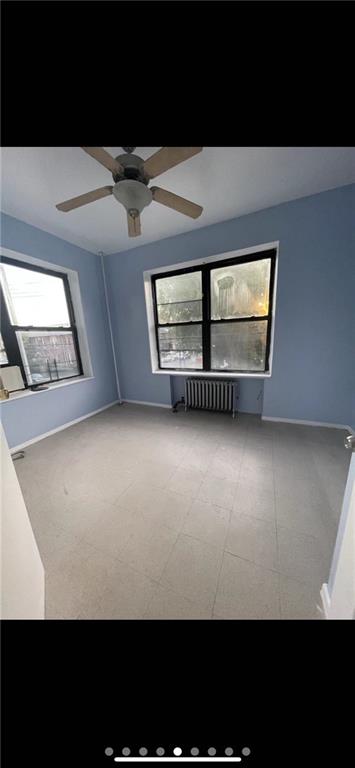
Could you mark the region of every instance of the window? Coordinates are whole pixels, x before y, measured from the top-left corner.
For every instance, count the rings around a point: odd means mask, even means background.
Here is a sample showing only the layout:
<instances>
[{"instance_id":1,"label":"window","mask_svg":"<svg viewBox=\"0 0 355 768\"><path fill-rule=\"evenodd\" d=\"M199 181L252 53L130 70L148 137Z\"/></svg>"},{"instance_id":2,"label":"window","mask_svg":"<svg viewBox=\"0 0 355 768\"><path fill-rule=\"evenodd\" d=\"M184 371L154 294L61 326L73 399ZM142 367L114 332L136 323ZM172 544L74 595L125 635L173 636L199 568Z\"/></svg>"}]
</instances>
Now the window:
<instances>
[{"instance_id":1,"label":"window","mask_svg":"<svg viewBox=\"0 0 355 768\"><path fill-rule=\"evenodd\" d=\"M3 257L0 267L1 291L1 326L0 365L19 365L26 387L76 377L82 374L82 369L76 328L67 275L20 262Z\"/></svg>"},{"instance_id":2,"label":"window","mask_svg":"<svg viewBox=\"0 0 355 768\"><path fill-rule=\"evenodd\" d=\"M6 365L8 364L8 360L7 356L2 337L1 332L0 335L0 366L2 365Z\"/></svg>"},{"instance_id":3,"label":"window","mask_svg":"<svg viewBox=\"0 0 355 768\"><path fill-rule=\"evenodd\" d=\"M264 373L269 371L269 359L272 317L272 306L276 251L272 249L228 260L209 262L198 266L152 275L152 287L158 362L160 370L244 373Z\"/></svg>"}]
</instances>

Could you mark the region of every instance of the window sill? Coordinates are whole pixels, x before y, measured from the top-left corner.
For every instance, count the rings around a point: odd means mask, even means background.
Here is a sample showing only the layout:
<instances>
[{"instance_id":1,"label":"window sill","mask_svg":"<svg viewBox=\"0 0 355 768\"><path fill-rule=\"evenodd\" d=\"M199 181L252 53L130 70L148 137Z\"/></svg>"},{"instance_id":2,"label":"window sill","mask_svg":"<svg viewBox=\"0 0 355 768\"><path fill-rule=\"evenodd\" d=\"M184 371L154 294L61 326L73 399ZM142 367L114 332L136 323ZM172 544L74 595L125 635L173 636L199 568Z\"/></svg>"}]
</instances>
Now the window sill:
<instances>
[{"instance_id":1,"label":"window sill","mask_svg":"<svg viewBox=\"0 0 355 768\"><path fill-rule=\"evenodd\" d=\"M48 385L48 389L44 390L33 391L29 389L14 392L9 394L9 398L4 400L0 400L0 404L5 404L21 398L26 398L36 394L36 396L50 391L51 390L55 390L62 387L66 387L72 385L86 382L87 381L94 380L95 376L81 376L69 381L63 381L54 384Z\"/></svg>"},{"instance_id":2,"label":"window sill","mask_svg":"<svg viewBox=\"0 0 355 768\"><path fill-rule=\"evenodd\" d=\"M151 371L154 374L176 376L182 376L194 378L214 379L218 378L223 379L255 378L271 378L271 371L258 373L241 373L233 372L235 373L223 372L213 372L186 370L168 370L156 369Z\"/></svg>"}]
</instances>

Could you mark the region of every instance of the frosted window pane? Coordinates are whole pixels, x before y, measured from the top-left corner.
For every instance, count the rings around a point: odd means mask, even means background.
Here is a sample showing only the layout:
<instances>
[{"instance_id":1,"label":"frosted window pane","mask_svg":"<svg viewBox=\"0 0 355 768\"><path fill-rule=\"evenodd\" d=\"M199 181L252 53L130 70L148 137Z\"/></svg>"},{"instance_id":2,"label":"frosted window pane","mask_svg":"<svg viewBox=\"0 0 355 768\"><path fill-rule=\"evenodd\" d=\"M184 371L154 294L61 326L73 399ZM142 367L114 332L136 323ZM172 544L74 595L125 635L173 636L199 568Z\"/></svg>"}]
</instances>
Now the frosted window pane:
<instances>
[{"instance_id":1,"label":"frosted window pane","mask_svg":"<svg viewBox=\"0 0 355 768\"><path fill-rule=\"evenodd\" d=\"M158 315L158 320L160 324L185 322L202 320L202 281L201 272L190 273L158 279L156 282L156 292Z\"/></svg>"},{"instance_id":2,"label":"frosted window pane","mask_svg":"<svg viewBox=\"0 0 355 768\"><path fill-rule=\"evenodd\" d=\"M270 258L252 262L211 270L211 319L216 320L243 317L262 316L268 314L269 306L268 302L270 275Z\"/></svg>"},{"instance_id":3,"label":"frosted window pane","mask_svg":"<svg viewBox=\"0 0 355 768\"><path fill-rule=\"evenodd\" d=\"M267 329L267 320L264 321L252 322L226 323L211 325L211 367L218 370L263 371L265 367L265 356Z\"/></svg>"},{"instance_id":4,"label":"frosted window pane","mask_svg":"<svg viewBox=\"0 0 355 768\"><path fill-rule=\"evenodd\" d=\"M200 324L190 326L175 326L167 328L159 328L160 365L164 368L185 368L202 369L202 328Z\"/></svg>"}]
</instances>

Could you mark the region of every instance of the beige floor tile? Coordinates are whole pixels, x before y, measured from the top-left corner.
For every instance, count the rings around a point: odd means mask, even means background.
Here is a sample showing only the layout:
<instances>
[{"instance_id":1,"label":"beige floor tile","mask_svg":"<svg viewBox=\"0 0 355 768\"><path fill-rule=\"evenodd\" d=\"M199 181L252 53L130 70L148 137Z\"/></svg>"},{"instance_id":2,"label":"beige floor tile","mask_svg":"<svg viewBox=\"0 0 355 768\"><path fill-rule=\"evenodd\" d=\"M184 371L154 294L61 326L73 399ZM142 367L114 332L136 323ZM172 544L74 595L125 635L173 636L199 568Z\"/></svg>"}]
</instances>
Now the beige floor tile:
<instances>
[{"instance_id":1,"label":"beige floor tile","mask_svg":"<svg viewBox=\"0 0 355 768\"><path fill-rule=\"evenodd\" d=\"M271 428L264 423L264 428L260 427L256 429L249 429L246 437L245 446L246 450L252 449L258 452L262 452L263 451L272 454L273 452L273 436L270 432L266 435L265 431Z\"/></svg>"},{"instance_id":2,"label":"beige floor tile","mask_svg":"<svg viewBox=\"0 0 355 768\"><path fill-rule=\"evenodd\" d=\"M101 458L98 458L96 464L90 465L83 470L77 466L73 466L65 471L63 481L65 494L68 500L72 500L75 503L78 498L86 498L90 496L95 496L105 500L109 503L114 503L117 499L135 480L135 475L133 471L124 470L119 468L113 468Z\"/></svg>"},{"instance_id":3,"label":"beige floor tile","mask_svg":"<svg viewBox=\"0 0 355 768\"><path fill-rule=\"evenodd\" d=\"M206 544L196 539L180 534L161 577L161 584L188 599L196 602L207 609L212 609L221 561L221 550Z\"/></svg>"},{"instance_id":4,"label":"beige floor tile","mask_svg":"<svg viewBox=\"0 0 355 768\"><path fill-rule=\"evenodd\" d=\"M224 444L218 448L207 467L207 474L211 474L212 476L236 482L238 480L242 458L242 450L238 448L232 448Z\"/></svg>"},{"instance_id":5,"label":"beige floor tile","mask_svg":"<svg viewBox=\"0 0 355 768\"><path fill-rule=\"evenodd\" d=\"M272 490L247 485L238 482L232 510L236 513L240 513L263 520L275 523L275 503L274 494Z\"/></svg>"},{"instance_id":6,"label":"beige floor tile","mask_svg":"<svg viewBox=\"0 0 355 768\"><path fill-rule=\"evenodd\" d=\"M292 492L288 494L276 495L275 499L276 515L277 524L296 532L320 538L324 535L329 527L331 527L332 513L327 501L314 502L307 496L298 498Z\"/></svg>"},{"instance_id":7,"label":"beige floor tile","mask_svg":"<svg viewBox=\"0 0 355 768\"><path fill-rule=\"evenodd\" d=\"M111 508L108 517L103 521L101 516L91 525L87 527L86 531L83 534L83 540L95 548L103 551L112 557L120 558L124 550L126 543L136 528L136 520L138 513L133 510L128 510L118 506Z\"/></svg>"},{"instance_id":8,"label":"beige floor tile","mask_svg":"<svg viewBox=\"0 0 355 768\"><path fill-rule=\"evenodd\" d=\"M137 465L138 467L140 462L137 453L137 446L133 443L120 440L119 446L115 445L113 448L110 444L105 451L106 459L107 463L111 470L116 471L127 471L133 474L135 481L137 478ZM116 443L118 437L116 433L115 437Z\"/></svg>"},{"instance_id":9,"label":"beige floor tile","mask_svg":"<svg viewBox=\"0 0 355 768\"><path fill-rule=\"evenodd\" d=\"M165 488L169 485L170 481L176 470L176 465L162 462L142 460L136 463L134 470L135 481L145 482L151 486L161 488Z\"/></svg>"},{"instance_id":10,"label":"beige floor tile","mask_svg":"<svg viewBox=\"0 0 355 768\"><path fill-rule=\"evenodd\" d=\"M188 449L184 441L173 440L170 436L160 437L155 434L151 436L147 445L147 449L145 459L160 462L163 456L165 462L180 465L180 464Z\"/></svg>"},{"instance_id":11,"label":"beige floor tile","mask_svg":"<svg viewBox=\"0 0 355 768\"><path fill-rule=\"evenodd\" d=\"M112 511L112 504L105 499L95 496L84 496L75 500L67 499L64 505L56 508L52 515L52 519L69 534L79 538L83 538L92 526L97 523L104 527L110 518Z\"/></svg>"},{"instance_id":12,"label":"beige floor tile","mask_svg":"<svg viewBox=\"0 0 355 768\"><path fill-rule=\"evenodd\" d=\"M130 487L119 499L120 506L129 509L133 509L141 511L155 524L167 525L175 530L180 531L192 500L188 497L165 489L152 488L146 483L137 482Z\"/></svg>"},{"instance_id":13,"label":"beige floor tile","mask_svg":"<svg viewBox=\"0 0 355 768\"><path fill-rule=\"evenodd\" d=\"M87 547L83 556L68 556L49 573L46 582L46 617L55 618L61 616L65 618L90 617L119 618L118 613L124 618L143 616L154 591L155 582L133 569L127 564L116 559L91 547ZM114 603L110 601L113 594Z\"/></svg>"},{"instance_id":14,"label":"beige floor tile","mask_svg":"<svg viewBox=\"0 0 355 768\"><path fill-rule=\"evenodd\" d=\"M78 616L79 619L94 619L98 620L107 619L142 619L144 616L156 588L155 582L143 575L135 571L125 564L120 563L115 572L115 583L108 588L104 590L100 596L99 600L93 601L84 605Z\"/></svg>"},{"instance_id":15,"label":"beige floor tile","mask_svg":"<svg viewBox=\"0 0 355 768\"><path fill-rule=\"evenodd\" d=\"M168 484L168 490L188 496L191 498L195 498L198 492L204 477L203 473L196 469L195 470L184 467L178 467L173 474Z\"/></svg>"},{"instance_id":16,"label":"beige floor tile","mask_svg":"<svg viewBox=\"0 0 355 768\"><path fill-rule=\"evenodd\" d=\"M223 560L213 612L215 616L222 618L249 619L280 619L279 602L279 593L278 574L225 552Z\"/></svg>"},{"instance_id":17,"label":"beige floor tile","mask_svg":"<svg viewBox=\"0 0 355 768\"><path fill-rule=\"evenodd\" d=\"M320 589L308 583L298 581L280 575L280 592L281 618L286 619L322 619Z\"/></svg>"},{"instance_id":18,"label":"beige floor tile","mask_svg":"<svg viewBox=\"0 0 355 768\"><path fill-rule=\"evenodd\" d=\"M203 481L199 490L198 497L199 500L206 502L231 510L232 508L237 486L237 484L227 479L218 478L208 475L207 475Z\"/></svg>"},{"instance_id":19,"label":"beige floor tile","mask_svg":"<svg viewBox=\"0 0 355 768\"><path fill-rule=\"evenodd\" d=\"M264 491L270 493L274 493L274 475L273 471L269 469L265 469L265 467L253 468L242 465L240 471L238 482L240 486L250 490L250 489Z\"/></svg>"},{"instance_id":20,"label":"beige floor tile","mask_svg":"<svg viewBox=\"0 0 355 768\"><path fill-rule=\"evenodd\" d=\"M286 528L278 526L277 531L279 555L280 567L280 572L284 575L297 580L302 581L309 582L320 588L323 582L327 580L329 574L327 569L328 564L322 550L321 546L317 540L310 536L296 533Z\"/></svg>"},{"instance_id":21,"label":"beige floor tile","mask_svg":"<svg viewBox=\"0 0 355 768\"><path fill-rule=\"evenodd\" d=\"M180 465L190 469L195 469L205 473L217 448L217 443L211 444L207 439L201 438L197 438L189 449L185 452Z\"/></svg>"},{"instance_id":22,"label":"beige floor tile","mask_svg":"<svg viewBox=\"0 0 355 768\"><path fill-rule=\"evenodd\" d=\"M177 594L171 590L158 585L156 590L145 614L145 618L150 619L211 619L211 611L197 603L187 599L182 596Z\"/></svg>"},{"instance_id":23,"label":"beige floor tile","mask_svg":"<svg viewBox=\"0 0 355 768\"><path fill-rule=\"evenodd\" d=\"M88 545L80 543L78 545L56 551L50 567L46 571L45 588L46 618L76 618L83 605L95 600L97 587L94 576L97 553L93 548ZM87 564L91 560L90 566Z\"/></svg>"},{"instance_id":24,"label":"beige floor tile","mask_svg":"<svg viewBox=\"0 0 355 768\"><path fill-rule=\"evenodd\" d=\"M270 522L234 512L232 515L225 545L225 549L230 553L246 559L256 564L272 570L278 570L277 542L276 535L276 526Z\"/></svg>"},{"instance_id":25,"label":"beige floor tile","mask_svg":"<svg viewBox=\"0 0 355 768\"><path fill-rule=\"evenodd\" d=\"M125 542L120 554L121 559L136 570L141 572L155 580L159 579L167 562L177 538L178 533L172 529L164 525L154 525L142 531L139 526L129 537Z\"/></svg>"},{"instance_id":26,"label":"beige floor tile","mask_svg":"<svg viewBox=\"0 0 355 768\"><path fill-rule=\"evenodd\" d=\"M230 511L199 500L194 500L187 515L182 529L182 533L189 535L213 546L220 547L224 546L225 541L230 518Z\"/></svg>"},{"instance_id":27,"label":"beige floor tile","mask_svg":"<svg viewBox=\"0 0 355 768\"><path fill-rule=\"evenodd\" d=\"M266 447L262 448L251 446L247 444L244 451L242 461L242 470L253 472L259 471L265 473L272 473L273 469L273 460L272 443Z\"/></svg>"},{"instance_id":28,"label":"beige floor tile","mask_svg":"<svg viewBox=\"0 0 355 768\"><path fill-rule=\"evenodd\" d=\"M138 510L142 510L146 512L146 514L150 513L154 514L155 505L155 501L160 491L151 487L146 482L137 480L128 489L121 494L119 501L120 505L125 509Z\"/></svg>"},{"instance_id":29,"label":"beige floor tile","mask_svg":"<svg viewBox=\"0 0 355 768\"><path fill-rule=\"evenodd\" d=\"M51 567L53 560L58 553L68 548L74 547L79 544L79 539L61 528L56 524L49 521L44 525L42 520L41 525L33 530L40 555L45 570Z\"/></svg>"},{"instance_id":30,"label":"beige floor tile","mask_svg":"<svg viewBox=\"0 0 355 768\"><path fill-rule=\"evenodd\" d=\"M165 491L156 497L155 516L156 522L169 527L173 528L173 530L180 531L191 504L191 500L189 497L170 491Z\"/></svg>"},{"instance_id":31,"label":"beige floor tile","mask_svg":"<svg viewBox=\"0 0 355 768\"><path fill-rule=\"evenodd\" d=\"M62 574L70 578L73 573L73 578L80 574L80 570L85 562L91 557L97 556L96 549L86 542L80 540L76 540L54 551L51 557L45 572L46 577L53 572L57 571L59 575ZM99 554L100 559L103 554Z\"/></svg>"},{"instance_id":32,"label":"beige floor tile","mask_svg":"<svg viewBox=\"0 0 355 768\"><path fill-rule=\"evenodd\" d=\"M63 515L63 511L67 505L68 497L64 490L63 486L59 485L57 481L53 481L49 478L40 482L34 480L24 486L21 487L25 504L32 523L38 529L45 528L48 522L57 525L61 525L60 519Z\"/></svg>"}]
</instances>

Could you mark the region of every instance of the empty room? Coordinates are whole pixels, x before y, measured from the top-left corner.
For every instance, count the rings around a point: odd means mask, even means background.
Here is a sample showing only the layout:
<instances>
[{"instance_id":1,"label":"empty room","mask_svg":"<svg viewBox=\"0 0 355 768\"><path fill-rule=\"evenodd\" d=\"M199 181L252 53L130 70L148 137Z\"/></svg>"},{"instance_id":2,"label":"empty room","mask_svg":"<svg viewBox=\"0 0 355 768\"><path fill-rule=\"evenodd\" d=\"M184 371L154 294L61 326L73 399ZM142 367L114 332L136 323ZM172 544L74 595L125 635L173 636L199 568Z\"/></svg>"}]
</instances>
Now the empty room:
<instances>
[{"instance_id":1,"label":"empty room","mask_svg":"<svg viewBox=\"0 0 355 768\"><path fill-rule=\"evenodd\" d=\"M1 189L1 322L0 353L2 568L2 619L283 620L354 619L355 608L355 148L346 147L3 147Z\"/></svg>"}]
</instances>

